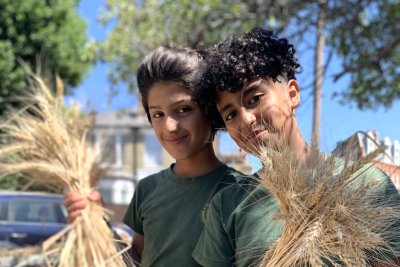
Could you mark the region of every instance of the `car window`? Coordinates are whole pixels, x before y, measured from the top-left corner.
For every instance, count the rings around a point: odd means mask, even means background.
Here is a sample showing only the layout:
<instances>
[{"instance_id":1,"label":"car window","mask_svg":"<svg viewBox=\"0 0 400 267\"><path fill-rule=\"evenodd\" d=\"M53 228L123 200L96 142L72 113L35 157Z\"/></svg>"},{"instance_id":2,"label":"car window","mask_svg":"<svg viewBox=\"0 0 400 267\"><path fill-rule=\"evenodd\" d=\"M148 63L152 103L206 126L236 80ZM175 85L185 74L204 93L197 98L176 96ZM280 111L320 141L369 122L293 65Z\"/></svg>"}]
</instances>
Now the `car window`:
<instances>
[{"instance_id":1,"label":"car window","mask_svg":"<svg viewBox=\"0 0 400 267\"><path fill-rule=\"evenodd\" d=\"M7 203L1 203L0 201L0 221L6 221L7 219Z\"/></svg>"},{"instance_id":2,"label":"car window","mask_svg":"<svg viewBox=\"0 0 400 267\"><path fill-rule=\"evenodd\" d=\"M13 201L11 205L12 214L11 219L16 222L51 223L63 223L64 221L58 215L61 203L44 202L23 200L19 200L17 201Z\"/></svg>"}]
</instances>

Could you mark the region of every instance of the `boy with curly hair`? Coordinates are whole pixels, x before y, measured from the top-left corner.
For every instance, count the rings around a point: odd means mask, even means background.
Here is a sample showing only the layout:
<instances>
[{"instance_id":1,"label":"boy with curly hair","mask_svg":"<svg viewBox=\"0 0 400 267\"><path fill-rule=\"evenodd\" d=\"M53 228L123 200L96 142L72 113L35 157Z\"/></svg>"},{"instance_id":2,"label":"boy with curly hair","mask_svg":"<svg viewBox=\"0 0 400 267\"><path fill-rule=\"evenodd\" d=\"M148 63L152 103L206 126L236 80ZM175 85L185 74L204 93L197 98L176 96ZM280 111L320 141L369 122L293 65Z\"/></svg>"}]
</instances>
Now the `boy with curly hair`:
<instances>
[{"instance_id":1,"label":"boy with curly hair","mask_svg":"<svg viewBox=\"0 0 400 267\"><path fill-rule=\"evenodd\" d=\"M286 40L274 36L272 31L257 28L240 37L228 39L215 47L207 63L207 68L202 81L197 89L196 100L215 120L217 126L226 129L235 142L244 150L258 157L259 148L263 146L271 146L276 149L287 147L293 150L300 161L304 161L311 150L300 131L295 111L300 103L299 85L295 76L300 67L293 45ZM261 187L255 179L242 181L237 185L232 185L219 192L211 202L205 228L192 255L204 267L220 266L255 266L260 263L267 249L279 238L283 228L282 221L274 220L273 215L279 213L279 202ZM386 195L394 196L394 201L400 204L396 189L387 177L383 177L385 183ZM394 258L400 255L397 250L397 254L387 257Z\"/></svg>"}]
</instances>

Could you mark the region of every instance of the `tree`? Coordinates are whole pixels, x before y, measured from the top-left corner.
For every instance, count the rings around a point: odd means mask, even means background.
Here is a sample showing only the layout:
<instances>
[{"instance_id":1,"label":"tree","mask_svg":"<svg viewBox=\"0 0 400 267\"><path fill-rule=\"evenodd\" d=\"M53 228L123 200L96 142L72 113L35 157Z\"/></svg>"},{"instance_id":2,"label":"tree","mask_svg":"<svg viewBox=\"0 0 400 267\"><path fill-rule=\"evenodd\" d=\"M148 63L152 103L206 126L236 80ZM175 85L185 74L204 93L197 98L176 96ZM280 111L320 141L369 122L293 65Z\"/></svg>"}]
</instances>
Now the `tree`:
<instances>
[{"instance_id":1,"label":"tree","mask_svg":"<svg viewBox=\"0 0 400 267\"><path fill-rule=\"evenodd\" d=\"M135 75L138 65L147 53L161 45L172 45L196 48L207 47L235 34L240 34L245 31L249 31L254 26L274 27L275 31L279 33L285 29L292 16L297 16L297 10L288 8L284 1L266 0L261 1L253 0L248 1L234 0L223 1L211 0L153 0L139 1L134 4L129 0L107 0L106 5L107 9L100 15L102 24L116 24L106 40L98 43L100 60L110 63L111 67L109 73L110 82L115 85L121 82L126 83L130 90L136 91L136 79ZM300 8L309 1L289 0L287 1Z\"/></svg>"},{"instance_id":2,"label":"tree","mask_svg":"<svg viewBox=\"0 0 400 267\"><path fill-rule=\"evenodd\" d=\"M52 88L57 73L65 83L67 92L73 87L78 85L83 79L85 72L89 69L93 56L89 49L85 21L77 14L76 7L79 2L78 0L66 0L62 1L50 0L46 1L40 0L27 0L23 1L5 0L0 0L0 77L1 81L0 88L0 112L4 110L5 101L8 97L16 94L26 86L25 82L26 72L19 62L24 62L36 73L42 76Z\"/></svg>"},{"instance_id":3,"label":"tree","mask_svg":"<svg viewBox=\"0 0 400 267\"><path fill-rule=\"evenodd\" d=\"M102 16L103 23L116 22L115 27L107 40L99 44L99 48L101 59L112 64L110 71L110 80L114 85L124 81L131 89L135 89L135 74L138 64L149 51L162 44L176 44L182 46L199 47L213 44L234 34L239 34L255 26L272 27L278 35L283 33L294 43L300 44L311 36L315 36L315 44L312 48L315 56L314 81L314 117L312 142L316 147L319 143L319 125L321 118L321 100L323 80L333 52L343 61L342 71L335 75L336 80L347 74L351 77L350 87L341 94L342 103L356 102L359 108L370 108L377 105L389 106L395 98L400 98L399 72L400 14L398 1L392 0L356 0L342 1L310 0L306 1L290 0L253 0L249 1L237 0L220 1L216 0L182 0L178 1L166 0L157 0L139 1L134 4L128 0L107 0L107 9ZM330 51L324 61L324 50Z\"/></svg>"},{"instance_id":4,"label":"tree","mask_svg":"<svg viewBox=\"0 0 400 267\"><path fill-rule=\"evenodd\" d=\"M315 146L319 147L319 132L321 118L322 84L333 52L337 55L342 64L342 69L334 75L334 82L346 75L350 76L350 85L340 93L334 91L332 96L339 96L342 104L356 103L359 109L374 108L380 106L390 107L395 100L400 98L399 72L400 54L400 38L398 34L400 27L400 5L399 1L387 0L378 1L370 0L353 0L345 1L335 0L331 1L323 0L314 0L303 6L303 10L298 10L301 15L301 20L294 18L297 24L305 23L311 27L307 30L314 35L316 44L313 48L315 57L313 91L314 100L312 142ZM324 49L329 50L328 57L323 61ZM300 35L300 42L305 40L305 35Z\"/></svg>"},{"instance_id":5,"label":"tree","mask_svg":"<svg viewBox=\"0 0 400 267\"><path fill-rule=\"evenodd\" d=\"M316 25L317 29L315 30L317 31L315 52L314 75L314 91L313 95L314 99L313 120L312 136L311 141L312 146L319 147L320 137L321 106L322 97L322 87L324 75L324 69L323 52L325 44L325 26L326 4L326 0L318 0L318 17Z\"/></svg>"},{"instance_id":6,"label":"tree","mask_svg":"<svg viewBox=\"0 0 400 267\"><path fill-rule=\"evenodd\" d=\"M343 60L342 70L334 76L335 81L341 78L346 74L350 76L350 84L349 89L340 94L342 103L355 102L360 109L372 109L379 106L390 107L394 100L400 98L400 2L393 0L382 0L378 1L359 1L357 9L347 9L342 5L338 5L336 9L342 11L343 16L332 23L332 31L336 32L332 35L333 43L338 54Z\"/></svg>"}]
</instances>

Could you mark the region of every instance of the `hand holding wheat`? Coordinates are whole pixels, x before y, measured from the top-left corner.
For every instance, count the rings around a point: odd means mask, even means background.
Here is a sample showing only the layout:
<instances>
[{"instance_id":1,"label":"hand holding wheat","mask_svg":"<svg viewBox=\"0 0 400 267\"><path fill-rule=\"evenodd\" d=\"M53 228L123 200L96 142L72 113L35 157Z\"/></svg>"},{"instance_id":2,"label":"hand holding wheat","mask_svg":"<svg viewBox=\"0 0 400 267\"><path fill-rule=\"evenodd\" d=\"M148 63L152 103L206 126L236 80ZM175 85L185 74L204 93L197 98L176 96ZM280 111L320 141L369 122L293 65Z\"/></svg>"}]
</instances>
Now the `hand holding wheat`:
<instances>
[{"instance_id":1,"label":"hand holding wheat","mask_svg":"<svg viewBox=\"0 0 400 267\"><path fill-rule=\"evenodd\" d=\"M275 217L284 221L284 230L280 237L266 253L260 266L264 267L307 266L343 266L366 266L372 262L381 261L388 261L388 267L393 255L394 249L390 240L392 236L399 234L400 207L391 202L391 197L398 198L396 190L392 191L392 196L383 196L380 192L391 182L382 178L382 173L369 162L382 152L382 148L353 163L333 157L326 158L317 153L311 153L306 162L299 162L294 154L288 148L278 152L264 147L261 158L266 168L260 176L262 185L280 201L280 214Z\"/></svg>"},{"instance_id":2,"label":"hand holding wheat","mask_svg":"<svg viewBox=\"0 0 400 267\"><path fill-rule=\"evenodd\" d=\"M1 177L14 173L20 173L29 178L31 184L37 184L77 191L84 195L89 194L97 183L101 173L99 153L88 142L88 126L86 121L81 118L78 109L65 110L62 105L62 90L58 90L58 95L55 99L50 91L39 78L33 78L32 86L26 95L19 97L18 100L24 107L18 110L11 107L2 119L1 127L6 141L0 148L0 173ZM121 256L122 252L117 250L112 230L108 227L104 219L107 215L104 209L95 203L91 203L82 211L82 215L64 230L43 243L43 249L47 257L48 266L54 266L54 256L59 255L57 266L63 267L76 266L85 267L100 266L126 266Z\"/></svg>"}]
</instances>

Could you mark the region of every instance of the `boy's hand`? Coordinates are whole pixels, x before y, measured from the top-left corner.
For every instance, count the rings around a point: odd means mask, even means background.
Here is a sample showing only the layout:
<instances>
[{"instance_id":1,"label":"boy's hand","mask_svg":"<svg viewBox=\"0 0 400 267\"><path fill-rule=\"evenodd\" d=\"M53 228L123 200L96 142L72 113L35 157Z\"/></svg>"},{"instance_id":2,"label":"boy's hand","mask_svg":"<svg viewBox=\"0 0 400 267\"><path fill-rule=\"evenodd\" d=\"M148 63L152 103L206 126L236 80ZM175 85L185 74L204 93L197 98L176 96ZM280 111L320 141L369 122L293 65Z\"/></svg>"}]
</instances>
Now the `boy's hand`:
<instances>
[{"instance_id":1,"label":"boy's hand","mask_svg":"<svg viewBox=\"0 0 400 267\"><path fill-rule=\"evenodd\" d=\"M101 197L99 192L97 191L93 191L87 196L86 197L77 191L68 191L64 196L64 204L68 212L68 218L67 216L68 223L70 223L74 222L76 218L78 218L81 214L82 210L86 207L89 202L94 202L100 205L101 205Z\"/></svg>"}]
</instances>

